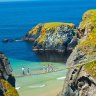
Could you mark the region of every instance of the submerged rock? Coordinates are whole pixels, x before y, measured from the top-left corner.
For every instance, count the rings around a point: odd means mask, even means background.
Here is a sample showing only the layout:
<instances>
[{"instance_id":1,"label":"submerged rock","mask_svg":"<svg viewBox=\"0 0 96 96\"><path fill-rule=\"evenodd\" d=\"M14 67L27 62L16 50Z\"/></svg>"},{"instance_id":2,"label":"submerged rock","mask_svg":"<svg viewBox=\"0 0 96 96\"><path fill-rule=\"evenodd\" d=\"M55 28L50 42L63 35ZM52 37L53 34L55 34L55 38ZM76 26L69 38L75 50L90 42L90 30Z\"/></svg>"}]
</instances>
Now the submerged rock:
<instances>
[{"instance_id":1,"label":"submerged rock","mask_svg":"<svg viewBox=\"0 0 96 96\"><path fill-rule=\"evenodd\" d=\"M32 50L42 50L40 49L45 50L54 50L61 51L59 50L63 51L70 47L73 49L76 45L77 43L77 31L74 24L68 23L61 23L57 22L53 22L51 23L39 24L30 31L27 33L25 38L29 38L29 42L30 40L34 40L34 43L32 48L34 49ZM73 44L73 46L69 46L71 45Z\"/></svg>"}]
</instances>

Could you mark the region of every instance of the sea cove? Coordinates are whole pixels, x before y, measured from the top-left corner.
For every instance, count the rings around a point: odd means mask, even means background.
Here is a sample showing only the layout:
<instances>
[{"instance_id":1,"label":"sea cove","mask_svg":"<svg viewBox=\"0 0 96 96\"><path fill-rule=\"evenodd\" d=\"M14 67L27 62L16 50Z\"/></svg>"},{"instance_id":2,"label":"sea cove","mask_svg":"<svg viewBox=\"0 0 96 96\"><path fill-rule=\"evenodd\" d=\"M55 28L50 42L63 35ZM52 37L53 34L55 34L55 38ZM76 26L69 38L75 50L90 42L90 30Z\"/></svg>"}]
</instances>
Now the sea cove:
<instances>
[{"instance_id":1,"label":"sea cove","mask_svg":"<svg viewBox=\"0 0 96 96\"><path fill-rule=\"evenodd\" d=\"M61 0L51 1L45 0L47 1L27 1L21 2L23 1L13 2L0 2L0 51L1 51L7 56L13 70L13 74L16 78L16 88L20 96L58 96L58 94L62 91L67 71L69 70L65 69L67 60L71 53L72 52L64 52L44 51L41 50L40 52L36 51L34 51L32 47L34 43L32 42L21 41L17 39L24 38L29 31L34 27L39 24L45 24L51 22L58 22L71 23L75 24L76 29L77 28L82 20L82 17L83 13L90 9L95 9L96 7L96 1L94 0L93 1L87 0L88 1L81 0L75 1L77 0ZM12 40L16 39L18 41L14 42L3 42L1 41L5 39L9 39ZM73 58L77 56L76 54L76 56L72 55L74 56L70 58ZM50 69L50 64L51 66L51 71L49 71ZM22 68L24 68L24 73L22 69ZM80 54L82 55L82 51ZM83 24L82 25L84 28Z\"/></svg>"}]
</instances>

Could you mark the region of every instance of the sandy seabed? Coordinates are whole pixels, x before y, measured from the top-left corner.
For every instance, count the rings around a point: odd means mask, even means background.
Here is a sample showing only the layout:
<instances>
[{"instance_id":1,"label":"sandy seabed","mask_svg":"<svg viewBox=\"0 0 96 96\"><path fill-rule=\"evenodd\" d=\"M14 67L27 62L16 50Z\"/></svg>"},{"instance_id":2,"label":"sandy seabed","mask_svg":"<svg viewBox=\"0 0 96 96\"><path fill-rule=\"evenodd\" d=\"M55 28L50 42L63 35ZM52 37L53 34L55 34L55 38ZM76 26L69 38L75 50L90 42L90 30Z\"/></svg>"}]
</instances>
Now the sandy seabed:
<instances>
[{"instance_id":1,"label":"sandy seabed","mask_svg":"<svg viewBox=\"0 0 96 96\"><path fill-rule=\"evenodd\" d=\"M16 77L17 83L16 85L20 96L57 96L57 94L61 91L62 91L63 86L64 82L64 77L66 73L66 70L61 71L57 72L56 72L44 74L38 75L28 76L17 78Z\"/></svg>"}]
</instances>

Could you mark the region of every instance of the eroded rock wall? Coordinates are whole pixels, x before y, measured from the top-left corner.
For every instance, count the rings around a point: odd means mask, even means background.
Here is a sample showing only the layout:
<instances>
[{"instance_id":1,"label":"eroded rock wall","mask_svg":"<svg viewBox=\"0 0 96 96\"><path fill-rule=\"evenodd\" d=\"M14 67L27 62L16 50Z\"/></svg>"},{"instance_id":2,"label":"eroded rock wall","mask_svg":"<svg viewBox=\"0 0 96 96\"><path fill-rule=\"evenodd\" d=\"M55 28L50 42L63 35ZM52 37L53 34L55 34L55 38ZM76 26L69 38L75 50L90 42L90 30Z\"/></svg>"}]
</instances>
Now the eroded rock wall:
<instances>
[{"instance_id":1,"label":"eroded rock wall","mask_svg":"<svg viewBox=\"0 0 96 96\"><path fill-rule=\"evenodd\" d=\"M1 52L0 53L0 96L19 96L15 88L15 78L12 74L12 70L9 60L8 62L8 58Z\"/></svg>"},{"instance_id":2,"label":"eroded rock wall","mask_svg":"<svg viewBox=\"0 0 96 96\"><path fill-rule=\"evenodd\" d=\"M78 67L70 68L70 70L68 70L68 72L66 76L66 78L64 82L64 86L62 91L60 95L61 96L96 96L96 10L90 10L86 12L85 13L83 16L82 21L79 26L80 30L78 30L82 33L79 33L80 39L80 41L78 45L77 45L72 53L68 59L66 64L68 65L66 66L72 66L80 64L85 64ZM83 32L82 30L83 28Z\"/></svg>"},{"instance_id":3,"label":"eroded rock wall","mask_svg":"<svg viewBox=\"0 0 96 96\"><path fill-rule=\"evenodd\" d=\"M38 49L53 50L61 50L63 51L67 49L67 47L70 48L74 48L76 46L77 42L77 31L74 24L68 23L53 22L52 24L52 22L50 23L40 24L35 27L30 31L26 34L26 38L30 38L27 40L31 41L29 40L34 40L33 49L37 49L40 50Z\"/></svg>"}]
</instances>

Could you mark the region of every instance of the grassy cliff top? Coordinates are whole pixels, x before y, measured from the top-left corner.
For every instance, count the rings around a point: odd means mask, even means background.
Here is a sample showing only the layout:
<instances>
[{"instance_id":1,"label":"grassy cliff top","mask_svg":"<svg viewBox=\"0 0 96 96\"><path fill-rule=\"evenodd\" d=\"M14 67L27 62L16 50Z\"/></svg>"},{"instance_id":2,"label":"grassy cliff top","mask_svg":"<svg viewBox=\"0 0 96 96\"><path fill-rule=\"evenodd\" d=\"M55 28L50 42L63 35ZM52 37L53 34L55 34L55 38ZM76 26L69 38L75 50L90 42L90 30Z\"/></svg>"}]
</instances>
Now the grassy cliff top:
<instances>
[{"instance_id":1,"label":"grassy cliff top","mask_svg":"<svg viewBox=\"0 0 96 96\"><path fill-rule=\"evenodd\" d=\"M80 50L82 50L84 52L91 54L93 53L93 55L96 49L96 10L90 10L86 12L85 13L82 18L82 21L80 25L80 28L83 28L81 29L85 28L85 32L89 33L88 34L88 36L86 40L84 41L81 40L81 41L79 45Z\"/></svg>"},{"instance_id":2,"label":"grassy cliff top","mask_svg":"<svg viewBox=\"0 0 96 96\"><path fill-rule=\"evenodd\" d=\"M82 21L80 25L80 27L84 28L87 27L91 27L92 26L92 25L96 27L96 10L88 10L87 13L86 11L82 17ZM90 24L91 26L89 26Z\"/></svg>"},{"instance_id":3,"label":"grassy cliff top","mask_svg":"<svg viewBox=\"0 0 96 96\"><path fill-rule=\"evenodd\" d=\"M65 25L72 27L74 27L74 24L70 23L57 22L48 22L50 23L45 23L44 26L45 29L54 28L64 25L62 26L67 26Z\"/></svg>"},{"instance_id":4,"label":"grassy cliff top","mask_svg":"<svg viewBox=\"0 0 96 96\"><path fill-rule=\"evenodd\" d=\"M70 28L74 28L76 26L74 24L70 23L56 22L48 22L50 23L39 24L32 28L32 30L27 33L30 35L34 35L38 32L38 28L42 27L41 32L42 33L46 33L46 30L52 29L53 30L58 27L61 26L69 26Z\"/></svg>"},{"instance_id":5,"label":"grassy cliff top","mask_svg":"<svg viewBox=\"0 0 96 96\"><path fill-rule=\"evenodd\" d=\"M46 33L49 32L53 32L51 33L57 32L59 31L56 31L58 27L64 26L65 27L72 28L72 29L76 26L74 24L70 23L56 22L48 22L50 23L39 24L33 28L32 29L32 30L28 32L28 36L33 36L38 34L39 32L40 35L37 41L38 41L39 44L43 43L46 39Z\"/></svg>"},{"instance_id":6,"label":"grassy cliff top","mask_svg":"<svg viewBox=\"0 0 96 96\"><path fill-rule=\"evenodd\" d=\"M83 41L82 38L80 43L77 47L83 52L87 54L85 55L88 55L88 58L91 59L95 57L96 57L96 10L90 10L86 12L85 13L82 18L82 22L81 22L79 27L82 29L86 28L85 29L85 32L89 33L88 34L88 35L87 39ZM86 72L92 76L92 77L96 79L96 59L95 61L88 63L84 66Z\"/></svg>"},{"instance_id":7,"label":"grassy cliff top","mask_svg":"<svg viewBox=\"0 0 96 96\"><path fill-rule=\"evenodd\" d=\"M96 60L95 60L91 62L86 64L85 65L84 67L86 72L92 76L92 77L96 79Z\"/></svg>"}]
</instances>

